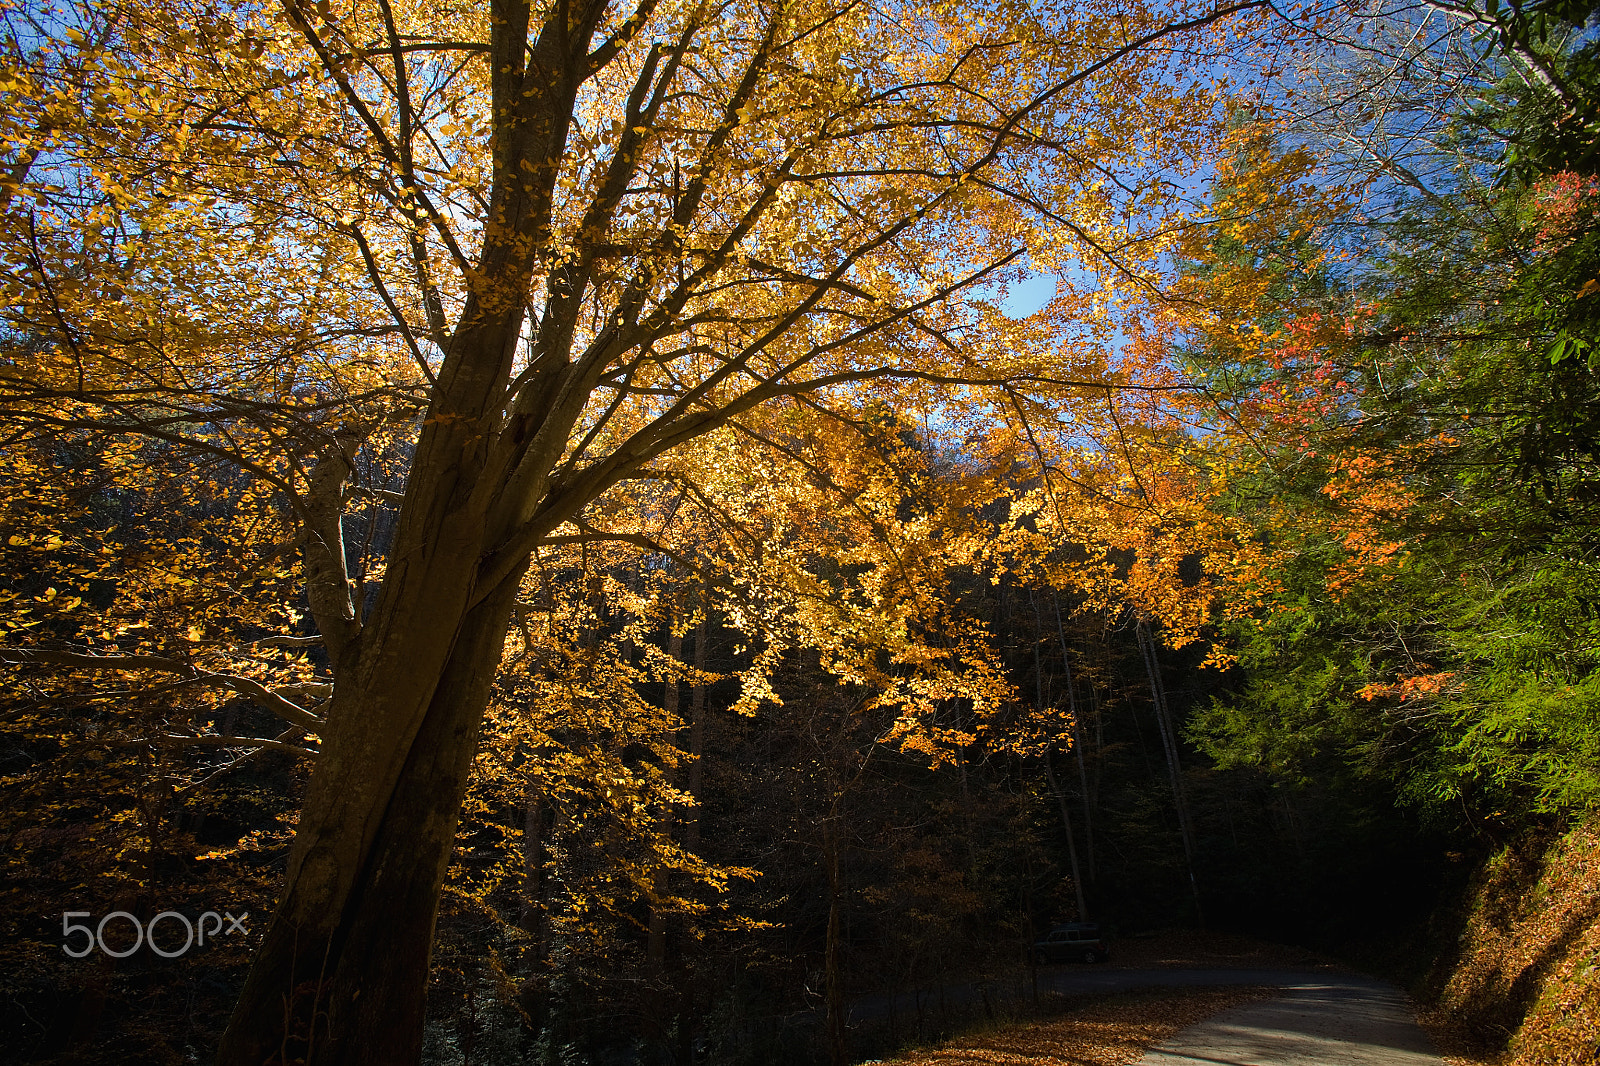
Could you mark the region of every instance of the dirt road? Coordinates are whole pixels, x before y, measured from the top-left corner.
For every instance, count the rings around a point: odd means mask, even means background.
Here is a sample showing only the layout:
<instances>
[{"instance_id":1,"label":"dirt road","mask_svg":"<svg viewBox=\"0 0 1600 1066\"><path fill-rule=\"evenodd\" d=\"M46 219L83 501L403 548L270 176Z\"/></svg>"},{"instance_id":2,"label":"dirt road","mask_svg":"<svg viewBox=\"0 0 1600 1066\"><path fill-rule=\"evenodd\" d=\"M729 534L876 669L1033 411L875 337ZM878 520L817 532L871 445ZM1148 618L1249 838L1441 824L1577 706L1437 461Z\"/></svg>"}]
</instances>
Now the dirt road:
<instances>
[{"instance_id":1,"label":"dirt road","mask_svg":"<svg viewBox=\"0 0 1600 1066\"><path fill-rule=\"evenodd\" d=\"M1145 967L1068 965L1041 969L1038 980L1040 992L1055 992L1067 995L1110 993L1143 988L1239 985L1259 985L1289 987L1334 981L1332 973L1306 969L1269 966L1239 966Z\"/></svg>"},{"instance_id":2,"label":"dirt road","mask_svg":"<svg viewBox=\"0 0 1600 1066\"><path fill-rule=\"evenodd\" d=\"M1361 978L1325 976L1285 988L1285 995L1228 1010L1181 1031L1142 1057L1137 1066L1442 1066L1442 1061L1417 1023L1405 998L1393 986Z\"/></svg>"},{"instance_id":3,"label":"dirt road","mask_svg":"<svg viewBox=\"0 0 1600 1066\"><path fill-rule=\"evenodd\" d=\"M1037 1002L1042 995L1077 997L1163 989L1176 990L1235 987L1280 989L1270 998L1225 1012L1172 1034L1141 1060L1137 1066L1444 1066L1398 989L1303 950L1218 934L1182 933L1115 944L1111 964L1064 964L1039 967L1024 980L959 983L908 993L862 997L850 1005L849 1026L860 1033L873 1026L914 1035L921 1031L925 1017L941 1025L948 1012L961 1011L969 1017L993 1016L1009 1003Z\"/></svg>"}]
</instances>

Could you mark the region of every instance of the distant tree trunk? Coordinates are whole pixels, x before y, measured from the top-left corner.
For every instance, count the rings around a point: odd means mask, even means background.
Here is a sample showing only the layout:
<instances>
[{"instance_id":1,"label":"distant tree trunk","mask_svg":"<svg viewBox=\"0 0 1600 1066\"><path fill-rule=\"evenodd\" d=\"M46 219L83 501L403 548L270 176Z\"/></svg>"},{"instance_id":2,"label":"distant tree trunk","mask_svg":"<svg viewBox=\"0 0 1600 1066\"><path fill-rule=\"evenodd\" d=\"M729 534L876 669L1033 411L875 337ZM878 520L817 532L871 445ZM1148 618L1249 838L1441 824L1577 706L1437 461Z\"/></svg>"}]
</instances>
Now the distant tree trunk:
<instances>
[{"instance_id":1,"label":"distant tree trunk","mask_svg":"<svg viewBox=\"0 0 1600 1066\"><path fill-rule=\"evenodd\" d=\"M707 622L703 609L695 633L693 666L698 675L691 688L689 734L689 770L687 790L697 803L686 814L685 845L690 852L698 853L700 846L701 823L699 805L704 789L704 773L703 760L705 729L705 687L697 677L705 672L707 660Z\"/></svg>"},{"instance_id":2,"label":"distant tree trunk","mask_svg":"<svg viewBox=\"0 0 1600 1066\"><path fill-rule=\"evenodd\" d=\"M958 746L954 751L954 761L957 768L960 788L961 808L964 832L963 837L967 852L969 876L976 881L979 867L977 859L975 826L973 821L972 800L970 791L964 752Z\"/></svg>"},{"instance_id":3,"label":"distant tree trunk","mask_svg":"<svg viewBox=\"0 0 1600 1066\"><path fill-rule=\"evenodd\" d=\"M1054 747L1053 743L1046 746L1043 758L1046 779L1057 800L1067 840L1079 921L1089 921L1089 915L1072 824L1066 797L1059 784L1051 764L1051 755ZM1042 661L1039 649L1040 642L1043 638L1041 616L1036 594L1033 599L1036 621L1034 648L1034 664L1036 679L1036 702L1040 712L1044 710L1044 699Z\"/></svg>"},{"instance_id":4,"label":"distant tree trunk","mask_svg":"<svg viewBox=\"0 0 1600 1066\"><path fill-rule=\"evenodd\" d=\"M1145 622L1141 619L1136 626L1136 635L1148 674L1158 727L1164 747L1179 825L1187 872L1199 923L1203 929L1205 925L1204 913L1195 875L1191 823L1182 779L1179 752L1162 682L1154 638Z\"/></svg>"},{"instance_id":5,"label":"distant tree trunk","mask_svg":"<svg viewBox=\"0 0 1600 1066\"><path fill-rule=\"evenodd\" d=\"M684 847L692 853L698 854L701 846L701 822L699 805L704 794L704 751L706 691L698 676L705 671L708 653L707 643L706 597L702 591L700 617L694 633L693 665L698 675L691 686L690 695L687 791L696 803L684 815ZM682 1005L678 1030L677 1062L689 1063L694 1061L693 1041L694 1029L682 1019L694 1012L693 983L685 983L680 991Z\"/></svg>"},{"instance_id":6,"label":"distant tree trunk","mask_svg":"<svg viewBox=\"0 0 1600 1066\"><path fill-rule=\"evenodd\" d=\"M464 987L466 1004L465 1017L462 1024L458 1025L457 1030L460 1035L458 1039L462 1060L461 1066L471 1066L474 1047L478 1016L476 1001L477 961L469 958L463 970Z\"/></svg>"},{"instance_id":7,"label":"distant tree trunk","mask_svg":"<svg viewBox=\"0 0 1600 1066\"><path fill-rule=\"evenodd\" d=\"M1034 885L1033 852L1030 848L1025 850L1025 875L1021 891L1021 900L1022 912L1025 918L1023 947L1032 1002L1037 1008L1039 997L1038 968L1038 959L1032 944L1037 938L1034 923L1034 912L1033 889Z\"/></svg>"},{"instance_id":8,"label":"distant tree trunk","mask_svg":"<svg viewBox=\"0 0 1600 1066\"><path fill-rule=\"evenodd\" d=\"M1051 765L1052 748L1047 748L1042 759L1048 785L1056 798L1067 839L1070 864L1072 872L1078 912L1077 920L1089 921L1089 914L1083 882L1080 872L1078 857L1067 801Z\"/></svg>"},{"instance_id":9,"label":"distant tree trunk","mask_svg":"<svg viewBox=\"0 0 1600 1066\"><path fill-rule=\"evenodd\" d=\"M543 1015L545 974L548 950L545 933L544 876L544 838L547 812L542 795L536 788L530 787L524 800L524 831L522 844L523 880L519 926L530 938L531 973L525 980L520 998L525 1012L537 1023Z\"/></svg>"},{"instance_id":10,"label":"distant tree trunk","mask_svg":"<svg viewBox=\"0 0 1600 1066\"><path fill-rule=\"evenodd\" d=\"M664 974L666 965L667 911L663 902L671 893L671 870L660 868L654 872L652 889L655 897L650 910L647 930L647 967L652 976L659 977ZM676 676L664 682L663 708L670 717L677 718L680 706L680 688ZM681 662L683 649L683 636L677 629L677 618L670 619L666 654L675 662ZM659 832L670 838L673 827L673 816L670 807L664 807L658 821ZM668 775L676 782L676 773Z\"/></svg>"},{"instance_id":11,"label":"distant tree trunk","mask_svg":"<svg viewBox=\"0 0 1600 1066\"><path fill-rule=\"evenodd\" d=\"M824 861L828 880L829 904L825 945L825 969L826 1029L830 1066L846 1066L848 1059L846 1041L841 965L841 928L842 890L840 869L838 816L835 810L824 824Z\"/></svg>"},{"instance_id":12,"label":"distant tree trunk","mask_svg":"<svg viewBox=\"0 0 1600 1066\"><path fill-rule=\"evenodd\" d=\"M1065 636L1058 594L1052 590L1053 603L1057 633L1062 657L1065 683L1068 696L1069 711L1072 721L1072 742L1080 783L1080 791L1083 807L1089 880L1094 881L1096 869L1093 821L1093 811L1084 754L1084 732L1077 705L1068 644Z\"/></svg>"},{"instance_id":13,"label":"distant tree trunk","mask_svg":"<svg viewBox=\"0 0 1600 1066\"><path fill-rule=\"evenodd\" d=\"M539 933L542 927L543 889L544 835L545 812L541 792L530 786L524 802L524 833L521 851L523 863L523 887L519 923L520 928L531 935Z\"/></svg>"},{"instance_id":14,"label":"distant tree trunk","mask_svg":"<svg viewBox=\"0 0 1600 1066\"><path fill-rule=\"evenodd\" d=\"M1092 801L1086 801L1086 806L1097 809L1100 786L1102 781L1104 772L1105 731L1105 717L1098 690L1091 681L1089 691L1094 727L1096 759L1089 783ZM1095 879L1094 853L1091 853L1091 880Z\"/></svg>"}]
</instances>

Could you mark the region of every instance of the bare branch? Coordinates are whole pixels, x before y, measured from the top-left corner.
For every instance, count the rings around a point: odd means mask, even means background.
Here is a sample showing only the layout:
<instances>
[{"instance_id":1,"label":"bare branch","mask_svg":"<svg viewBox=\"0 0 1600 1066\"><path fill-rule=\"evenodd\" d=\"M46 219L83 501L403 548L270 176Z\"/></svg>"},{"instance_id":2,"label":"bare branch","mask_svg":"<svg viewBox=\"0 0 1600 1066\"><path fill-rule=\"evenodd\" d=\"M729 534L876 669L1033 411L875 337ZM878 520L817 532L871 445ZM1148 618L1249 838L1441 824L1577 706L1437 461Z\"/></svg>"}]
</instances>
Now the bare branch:
<instances>
[{"instance_id":1,"label":"bare branch","mask_svg":"<svg viewBox=\"0 0 1600 1066\"><path fill-rule=\"evenodd\" d=\"M117 746L139 746L148 744L162 746L240 748L280 751L315 761L318 754L317 750L288 743L277 739L203 734L190 735L162 734L143 740L119 740L109 742Z\"/></svg>"},{"instance_id":2,"label":"bare branch","mask_svg":"<svg viewBox=\"0 0 1600 1066\"><path fill-rule=\"evenodd\" d=\"M289 636L285 635L266 638L255 642L252 646L259 647L289 647L293 648L315 646L321 645L323 641L322 635L300 636Z\"/></svg>"},{"instance_id":3,"label":"bare branch","mask_svg":"<svg viewBox=\"0 0 1600 1066\"><path fill-rule=\"evenodd\" d=\"M41 649L0 648L0 663L57 665L71 668L111 671L155 670L186 675L179 685L199 684L226 688L244 696L288 722L309 730L318 730L327 723L322 719L251 678L234 675L201 671L189 663L160 656L136 655L98 655Z\"/></svg>"}]
</instances>

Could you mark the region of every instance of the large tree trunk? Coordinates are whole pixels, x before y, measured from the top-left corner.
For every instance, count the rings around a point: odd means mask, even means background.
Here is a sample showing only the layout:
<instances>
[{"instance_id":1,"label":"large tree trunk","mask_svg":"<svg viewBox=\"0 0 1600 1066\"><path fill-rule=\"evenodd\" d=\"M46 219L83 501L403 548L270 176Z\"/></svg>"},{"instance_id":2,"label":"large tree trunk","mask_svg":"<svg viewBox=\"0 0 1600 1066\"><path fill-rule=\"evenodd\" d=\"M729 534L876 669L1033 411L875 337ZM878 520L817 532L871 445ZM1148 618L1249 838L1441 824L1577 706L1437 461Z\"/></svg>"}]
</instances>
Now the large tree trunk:
<instances>
[{"instance_id":1,"label":"large tree trunk","mask_svg":"<svg viewBox=\"0 0 1600 1066\"><path fill-rule=\"evenodd\" d=\"M218 1053L222 1066L257 1066L269 1062L403 1064L419 1058L429 956L439 893L451 853L462 797L527 554L508 556L492 579L484 567L512 539L555 526L584 500L542 512L548 475L584 402L581 390L555 408L544 390L528 389L507 412L509 376L523 321L523 302L534 260L522 229L537 222L518 181L509 185L498 179L492 199L509 224L488 229L480 262L482 276L495 281L470 294L446 351L415 452L378 605L357 636L345 641L348 619L317 610L318 572L306 571L319 627L340 652L330 656L336 690L289 859L284 889ZM542 114L530 127L528 147L559 158L567 124ZM569 68L550 85L554 116L567 115L581 77ZM335 580L343 568L331 529L317 537ZM521 57L527 43L518 37L513 51Z\"/></svg>"},{"instance_id":2,"label":"large tree trunk","mask_svg":"<svg viewBox=\"0 0 1600 1066\"><path fill-rule=\"evenodd\" d=\"M271 1062L404 1064L419 1059L429 959L437 905L481 724L527 555L490 580L483 577L484 561L532 518L560 444L529 450L530 429L547 429L550 441L564 441L581 400L554 414L541 393L513 410L517 426L506 433L507 390L534 259L524 231L538 222L520 180L509 185L499 173L491 198L506 224L488 228L478 266L493 283L473 287L448 344L414 454L379 602L370 621L335 616L344 598L332 596L333 610L317 609L330 579L344 592L336 523L310 538L323 547L324 575L307 566L308 590L320 629L339 654L330 655L335 687L316 767L305 796L279 902L218 1052L222 1066L257 1066ZM565 63L548 85L553 111L528 124L526 145L559 158L578 77ZM519 68L528 42L519 30L511 43ZM497 107L507 107L507 87L496 82ZM334 462L326 475L330 484L345 476Z\"/></svg>"},{"instance_id":3,"label":"large tree trunk","mask_svg":"<svg viewBox=\"0 0 1600 1066\"><path fill-rule=\"evenodd\" d=\"M383 714L386 702L397 711L405 709L407 677L374 687L362 709L376 711L360 721L371 763L348 760L313 786L304 807L284 897L269 926L221 1048L219 1061L230 1066L285 1062L400 1064L419 1059L429 962L439 896L455 840L458 817L490 689L499 660L519 573L467 614L414 736L405 743L399 771L385 783L377 772L399 745L399 713ZM449 642L450 632L441 627L433 639ZM370 842L363 848L359 835L370 826Z\"/></svg>"},{"instance_id":4,"label":"large tree trunk","mask_svg":"<svg viewBox=\"0 0 1600 1066\"><path fill-rule=\"evenodd\" d=\"M303 803L283 892L218 1053L224 1066L258 1066L270 1062L405 1064L419 1058L429 957L439 892L453 846L459 810L524 563L491 589L474 589L489 530L489 501L482 489L486 447L482 430L499 417L489 406L500 376L506 331L515 336L516 322L507 320L498 331L465 329L460 344L477 344L479 357L447 365L435 394L433 422L420 437L382 596L346 666L335 675L335 694L317 763Z\"/></svg>"}]
</instances>

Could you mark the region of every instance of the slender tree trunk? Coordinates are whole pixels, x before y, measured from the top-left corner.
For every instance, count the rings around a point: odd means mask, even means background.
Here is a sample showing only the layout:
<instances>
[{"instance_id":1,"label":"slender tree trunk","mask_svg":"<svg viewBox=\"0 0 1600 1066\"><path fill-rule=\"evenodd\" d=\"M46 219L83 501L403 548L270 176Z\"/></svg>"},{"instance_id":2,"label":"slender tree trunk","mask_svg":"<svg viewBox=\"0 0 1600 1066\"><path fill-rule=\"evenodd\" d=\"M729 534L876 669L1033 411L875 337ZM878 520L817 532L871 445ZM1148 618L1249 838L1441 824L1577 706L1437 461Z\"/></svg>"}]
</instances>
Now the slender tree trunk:
<instances>
[{"instance_id":1,"label":"slender tree trunk","mask_svg":"<svg viewBox=\"0 0 1600 1066\"><path fill-rule=\"evenodd\" d=\"M696 805L690 808L686 816L685 845L690 852L698 853L701 839L701 826L699 803L704 787L704 774L703 759L705 728L705 686L697 680L691 688L689 736L689 769L687 790L695 799ZM703 611L695 633L693 666L699 675L705 671L708 653L707 644L707 622Z\"/></svg>"},{"instance_id":2,"label":"slender tree trunk","mask_svg":"<svg viewBox=\"0 0 1600 1066\"><path fill-rule=\"evenodd\" d=\"M666 970L667 912L662 902L671 892L670 870L662 868L655 871L653 878L653 891L656 898L652 903L647 925L647 967L651 975L659 978ZM678 715L680 702L680 686L675 676L664 683L663 706L667 714L675 719ZM682 661L683 637L676 629L675 617L669 630L667 654L675 662ZM673 828L672 811L667 807L660 815L658 826L663 835L670 836Z\"/></svg>"},{"instance_id":3,"label":"slender tree trunk","mask_svg":"<svg viewBox=\"0 0 1600 1066\"><path fill-rule=\"evenodd\" d=\"M968 857L968 873L976 882L978 871L978 866L976 854L976 834L973 818L973 807L965 762L965 754L957 747L954 753L954 761L957 768L960 788L961 808L964 831L963 835Z\"/></svg>"},{"instance_id":4,"label":"slender tree trunk","mask_svg":"<svg viewBox=\"0 0 1600 1066\"><path fill-rule=\"evenodd\" d=\"M1096 757L1093 770L1089 782L1089 799L1086 799L1086 807L1097 810L1099 791L1104 774L1105 726L1105 717L1097 688L1090 682L1089 691L1094 727ZM1095 855L1091 850L1090 859L1090 879L1095 880Z\"/></svg>"},{"instance_id":5,"label":"slender tree trunk","mask_svg":"<svg viewBox=\"0 0 1600 1066\"><path fill-rule=\"evenodd\" d=\"M1051 764L1051 749L1046 748L1043 758L1043 762L1047 783L1056 798L1067 839L1070 864L1073 878L1079 921L1089 921L1089 915L1070 815L1066 798L1061 789Z\"/></svg>"},{"instance_id":6,"label":"slender tree trunk","mask_svg":"<svg viewBox=\"0 0 1600 1066\"><path fill-rule=\"evenodd\" d=\"M841 967L841 920L842 897L837 816L836 811L824 825L824 857L829 889L829 908L826 931L825 956L826 1029L830 1066L846 1066L848 1059L846 1040Z\"/></svg>"},{"instance_id":7,"label":"slender tree trunk","mask_svg":"<svg viewBox=\"0 0 1600 1066\"><path fill-rule=\"evenodd\" d=\"M1191 825L1185 792L1182 780L1178 749L1161 679L1154 638L1145 622L1141 620L1136 624L1136 635L1148 674L1157 721L1165 752L1178 820L1187 873L1200 926L1204 929L1205 919L1195 872Z\"/></svg>"},{"instance_id":8,"label":"slender tree trunk","mask_svg":"<svg viewBox=\"0 0 1600 1066\"><path fill-rule=\"evenodd\" d=\"M1043 759L1045 773L1048 785L1057 799L1066 836L1077 904L1079 921L1089 921L1089 916L1073 829L1066 797L1059 784L1051 763L1052 744L1046 746ZM1044 699L1042 661L1039 649L1040 642L1043 638L1042 621L1036 593L1033 597L1036 621L1035 639L1033 643L1036 684L1036 704L1041 714L1044 709Z\"/></svg>"},{"instance_id":9,"label":"slender tree trunk","mask_svg":"<svg viewBox=\"0 0 1600 1066\"><path fill-rule=\"evenodd\" d=\"M1032 848L1025 851L1025 875L1021 896L1022 912L1026 918L1026 923L1023 928L1024 937L1023 948L1031 996L1031 1001L1036 1009L1039 1002L1038 957L1032 946L1037 937L1034 925L1033 890L1034 882L1034 873L1032 863Z\"/></svg>"},{"instance_id":10,"label":"slender tree trunk","mask_svg":"<svg viewBox=\"0 0 1600 1066\"><path fill-rule=\"evenodd\" d=\"M524 832L522 844L523 878L521 908L518 925L530 938L531 973L524 981L520 995L523 1009L537 1026L543 1016L545 971L548 949L545 936L544 883L544 841L547 813L542 794L531 785L525 798L524 815Z\"/></svg>"},{"instance_id":11,"label":"slender tree trunk","mask_svg":"<svg viewBox=\"0 0 1600 1066\"><path fill-rule=\"evenodd\" d=\"M519 926L525 932L533 936L537 945L542 927L543 897L544 835L546 816L542 793L530 786L524 801L524 831L521 852L523 863L523 882Z\"/></svg>"},{"instance_id":12,"label":"slender tree trunk","mask_svg":"<svg viewBox=\"0 0 1600 1066\"><path fill-rule=\"evenodd\" d=\"M1068 645L1065 635L1058 595L1052 591L1053 603L1057 633L1063 662L1064 675L1072 724L1072 743L1080 784L1080 791L1084 816L1087 858L1090 880L1094 881L1095 857L1093 815L1084 751L1084 738L1085 734L1076 701L1075 690Z\"/></svg>"},{"instance_id":13,"label":"slender tree trunk","mask_svg":"<svg viewBox=\"0 0 1600 1066\"><path fill-rule=\"evenodd\" d=\"M682 815L684 848L692 854L699 854L701 846L701 823L699 805L704 792L703 754L704 750L706 690L697 678L690 690L688 734L688 761L686 790L695 803ZM687 1019L695 1014L696 1006L693 982L683 982L678 989L678 1061L687 1063L693 1060L692 1046L693 1030ZM693 666L697 673L704 673L707 660L707 624L702 601L702 614L694 632Z\"/></svg>"}]
</instances>

